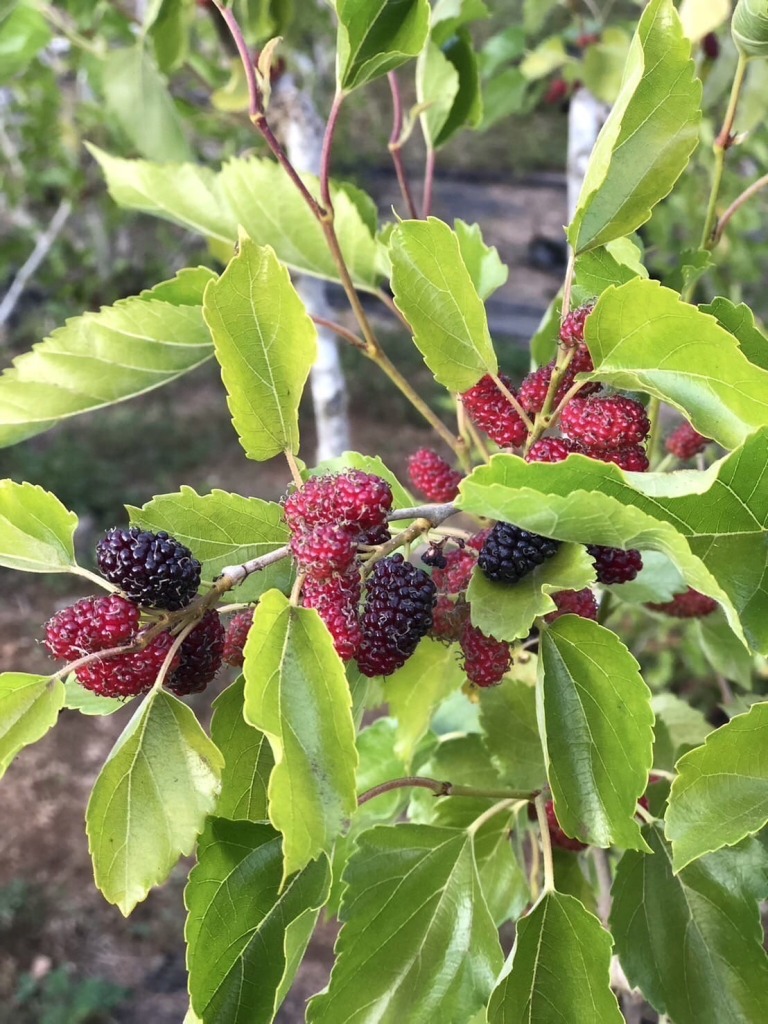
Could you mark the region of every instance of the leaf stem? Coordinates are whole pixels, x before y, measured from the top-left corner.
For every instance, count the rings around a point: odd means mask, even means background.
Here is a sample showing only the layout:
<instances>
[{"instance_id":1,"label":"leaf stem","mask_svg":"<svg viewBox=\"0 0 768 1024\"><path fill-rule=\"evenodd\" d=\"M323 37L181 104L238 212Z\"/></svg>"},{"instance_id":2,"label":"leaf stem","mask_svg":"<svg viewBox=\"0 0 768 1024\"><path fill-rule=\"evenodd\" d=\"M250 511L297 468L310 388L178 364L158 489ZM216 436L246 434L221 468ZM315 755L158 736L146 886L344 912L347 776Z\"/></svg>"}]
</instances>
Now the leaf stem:
<instances>
[{"instance_id":1,"label":"leaf stem","mask_svg":"<svg viewBox=\"0 0 768 1024\"><path fill-rule=\"evenodd\" d=\"M418 219L418 214L411 190L402 156L402 144L401 137L403 125L403 119L402 102L397 74L394 70L387 75L393 102L393 124L388 146L393 162L401 192L411 219Z\"/></svg>"},{"instance_id":2,"label":"leaf stem","mask_svg":"<svg viewBox=\"0 0 768 1024\"><path fill-rule=\"evenodd\" d=\"M79 576L84 578L106 590L112 593L119 593L119 588L110 583L102 577L79 565L74 565L67 570L72 574Z\"/></svg>"},{"instance_id":3,"label":"leaf stem","mask_svg":"<svg viewBox=\"0 0 768 1024\"><path fill-rule=\"evenodd\" d=\"M661 400L656 396L651 396L647 409L647 413L651 426L647 444L647 451L650 464L653 469L661 457L660 447L661 445Z\"/></svg>"},{"instance_id":4,"label":"leaf stem","mask_svg":"<svg viewBox=\"0 0 768 1024\"><path fill-rule=\"evenodd\" d=\"M760 191L768 186L768 174L766 174L743 191L739 197L733 201L719 219L715 227L713 247L719 244L725 229L733 216L755 195Z\"/></svg>"},{"instance_id":5,"label":"leaf stem","mask_svg":"<svg viewBox=\"0 0 768 1024\"><path fill-rule=\"evenodd\" d=\"M457 786L448 781L443 781L421 776L409 776L401 778L393 779L378 785L366 791L358 797L358 807L379 796L403 788L423 788L432 791L436 797L455 796L461 796L479 798L497 798L503 801L511 801L520 800L526 802L532 798L533 794L510 790L487 789L462 786Z\"/></svg>"},{"instance_id":6,"label":"leaf stem","mask_svg":"<svg viewBox=\"0 0 768 1024\"><path fill-rule=\"evenodd\" d=\"M514 394L506 386L497 374L488 374L501 392L512 406L516 413L526 426L526 430L530 433L534 427L532 422Z\"/></svg>"},{"instance_id":7,"label":"leaf stem","mask_svg":"<svg viewBox=\"0 0 768 1024\"><path fill-rule=\"evenodd\" d=\"M344 92L337 91L332 103L323 139L320 163L320 171L319 176L321 201L327 213L332 213L333 207L330 192L330 166L333 142L341 107L346 96Z\"/></svg>"},{"instance_id":8,"label":"leaf stem","mask_svg":"<svg viewBox=\"0 0 768 1024\"><path fill-rule=\"evenodd\" d=\"M425 164L422 203L422 219L427 219L430 215L432 206L434 182L436 153L431 144L427 143L427 150Z\"/></svg>"},{"instance_id":9,"label":"leaf stem","mask_svg":"<svg viewBox=\"0 0 768 1024\"><path fill-rule=\"evenodd\" d=\"M539 826L541 847L544 866L544 893L551 892L555 890L554 871L551 840L545 806L546 802L544 795L540 794L535 797L535 805Z\"/></svg>"},{"instance_id":10,"label":"leaf stem","mask_svg":"<svg viewBox=\"0 0 768 1024\"><path fill-rule=\"evenodd\" d=\"M474 837L483 826L495 816L507 810L513 813L517 813L521 808L527 805L528 800L516 800L508 798L497 802L477 817L470 825L467 830L470 835Z\"/></svg>"},{"instance_id":11,"label":"leaf stem","mask_svg":"<svg viewBox=\"0 0 768 1024\"><path fill-rule=\"evenodd\" d=\"M319 316L313 315L311 318L316 325L322 327L326 328L350 343L354 347L364 352L366 348L365 342L351 331L336 322L327 319Z\"/></svg>"},{"instance_id":12,"label":"leaf stem","mask_svg":"<svg viewBox=\"0 0 768 1024\"><path fill-rule=\"evenodd\" d=\"M606 928L608 924L612 905L612 898L611 894L612 882L610 865L607 850L595 847L590 850L594 864L598 885L597 909L599 918Z\"/></svg>"},{"instance_id":13,"label":"leaf stem","mask_svg":"<svg viewBox=\"0 0 768 1024\"><path fill-rule=\"evenodd\" d=\"M302 478L300 470L294 454L291 450L286 448L284 452L292 477L293 481L297 488L301 488L304 482Z\"/></svg>"}]
</instances>

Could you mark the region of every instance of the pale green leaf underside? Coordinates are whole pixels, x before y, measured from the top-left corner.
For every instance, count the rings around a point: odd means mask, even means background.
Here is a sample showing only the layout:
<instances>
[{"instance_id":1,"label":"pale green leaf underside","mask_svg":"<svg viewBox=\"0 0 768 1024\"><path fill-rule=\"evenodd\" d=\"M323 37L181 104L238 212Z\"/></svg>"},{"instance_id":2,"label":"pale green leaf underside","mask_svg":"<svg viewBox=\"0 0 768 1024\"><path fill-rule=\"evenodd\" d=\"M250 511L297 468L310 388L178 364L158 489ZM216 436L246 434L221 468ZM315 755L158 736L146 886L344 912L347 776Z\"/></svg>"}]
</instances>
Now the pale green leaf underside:
<instances>
[{"instance_id":1,"label":"pale green leaf underside","mask_svg":"<svg viewBox=\"0 0 768 1024\"><path fill-rule=\"evenodd\" d=\"M676 765L678 775L673 784L666 816L666 838L672 842L674 870L678 871L701 856L727 846L732 846L763 828L768 821L768 703L757 703L745 714L736 716L726 725L712 733L703 745L685 754Z\"/></svg>"},{"instance_id":2,"label":"pale green leaf underside","mask_svg":"<svg viewBox=\"0 0 768 1024\"><path fill-rule=\"evenodd\" d=\"M224 758L205 734L191 710L166 691L153 691L143 702L114 746L93 788L86 814L86 824L96 883L108 902L116 904L126 916L147 896L151 888L165 881L179 857L190 854L207 815L214 810Z\"/></svg>"},{"instance_id":3,"label":"pale green leaf underside","mask_svg":"<svg viewBox=\"0 0 768 1024\"><path fill-rule=\"evenodd\" d=\"M0 565L13 569L30 572L70 572L76 565L73 540L78 521L77 516L63 505L56 496L36 485L5 479L0 482Z\"/></svg>"},{"instance_id":4,"label":"pale green leaf underside","mask_svg":"<svg viewBox=\"0 0 768 1024\"><path fill-rule=\"evenodd\" d=\"M712 317L693 306L682 302L678 294L652 281L636 279L603 293L587 324L586 339L600 380L620 388L645 391L676 407L687 417L698 431L730 449L738 447L749 434L768 423L768 371L749 361L735 338Z\"/></svg>"},{"instance_id":5,"label":"pale green leaf underside","mask_svg":"<svg viewBox=\"0 0 768 1024\"><path fill-rule=\"evenodd\" d=\"M266 821L268 817L267 787L274 760L266 735L246 722L244 716L244 679L240 677L214 700L211 724L211 739L227 755L221 778L221 790L216 807L217 815L224 818L254 821Z\"/></svg>"},{"instance_id":6,"label":"pale green leaf underside","mask_svg":"<svg viewBox=\"0 0 768 1024\"><path fill-rule=\"evenodd\" d=\"M607 847L613 844L626 848L645 849L635 814L636 802L645 790L653 758L653 714L650 704L650 692L642 679L637 661L614 633L592 621L575 616L562 616L542 634L537 710L557 818L566 833L592 845Z\"/></svg>"},{"instance_id":7,"label":"pale green leaf underside","mask_svg":"<svg viewBox=\"0 0 768 1024\"><path fill-rule=\"evenodd\" d=\"M233 422L247 456L259 462L285 451L299 452L298 408L309 373L317 352L317 332L284 267L270 247L261 247L243 236L238 252L219 279L208 284L204 298L203 313L213 338L216 357L220 365Z\"/></svg>"},{"instance_id":8,"label":"pale green leaf underside","mask_svg":"<svg viewBox=\"0 0 768 1024\"><path fill-rule=\"evenodd\" d=\"M503 784L515 789L533 792L542 788L546 782L546 771L536 715L535 687L521 680L505 679L500 686L482 690L480 694L480 720L483 730L483 741Z\"/></svg>"},{"instance_id":9,"label":"pale green leaf underside","mask_svg":"<svg viewBox=\"0 0 768 1024\"><path fill-rule=\"evenodd\" d=\"M283 835L286 878L329 848L356 807L355 773L357 761L350 695L344 668L333 647L330 635L315 610L292 607L283 595L273 590L264 595L257 607L245 649L245 720L268 736L275 761L268 788L270 821Z\"/></svg>"},{"instance_id":10,"label":"pale green leaf underside","mask_svg":"<svg viewBox=\"0 0 768 1024\"><path fill-rule=\"evenodd\" d=\"M391 241L392 285L396 303L414 332L414 342L438 381L451 391L463 392L473 386L485 373L497 373L498 365L489 332L484 306L462 257L458 237L444 222L432 217L425 221L402 222L393 232Z\"/></svg>"},{"instance_id":11,"label":"pale green leaf underside","mask_svg":"<svg viewBox=\"0 0 768 1024\"><path fill-rule=\"evenodd\" d=\"M701 89L691 57L691 46L683 33L679 18L671 0L651 0L643 14L631 45L621 91L593 150L574 218L568 233L572 247L578 253L631 233L647 221L654 206L669 193L685 167L698 142Z\"/></svg>"},{"instance_id":12,"label":"pale green leaf underside","mask_svg":"<svg viewBox=\"0 0 768 1024\"><path fill-rule=\"evenodd\" d=\"M488 245L484 242L479 224L468 224L460 219L454 221L454 229L459 245L461 256L480 298L484 301L508 280L509 270L500 258L496 247Z\"/></svg>"},{"instance_id":13,"label":"pale green leaf underside","mask_svg":"<svg viewBox=\"0 0 768 1024\"><path fill-rule=\"evenodd\" d=\"M52 681L46 677L14 672L0 673L0 778L20 750L42 738L51 727L56 724L58 714L64 703L64 684L58 680Z\"/></svg>"}]
</instances>

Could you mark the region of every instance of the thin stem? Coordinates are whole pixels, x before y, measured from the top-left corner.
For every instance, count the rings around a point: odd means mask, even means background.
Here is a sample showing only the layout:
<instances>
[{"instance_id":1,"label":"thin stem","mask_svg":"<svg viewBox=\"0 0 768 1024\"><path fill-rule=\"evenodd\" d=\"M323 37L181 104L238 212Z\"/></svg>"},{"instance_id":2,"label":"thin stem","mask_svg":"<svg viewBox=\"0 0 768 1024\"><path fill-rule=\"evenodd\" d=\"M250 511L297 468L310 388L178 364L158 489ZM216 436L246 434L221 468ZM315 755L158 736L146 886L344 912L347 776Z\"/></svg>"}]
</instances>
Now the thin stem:
<instances>
[{"instance_id":1,"label":"thin stem","mask_svg":"<svg viewBox=\"0 0 768 1024\"><path fill-rule=\"evenodd\" d=\"M518 791L505 791L459 786L455 786L449 781L442 781L420 776L409 776L387 781L366 791L358 797L358 806L386 793L402 788L424 788L432 791L436 797L449 796L462 796L478 798L486 797L507 800L529 799L531 794L525 794Z\"/></svg>"},{"instance_id":2,"label":"thin stem","mask_svg":"<svg viewBox=\"0 0 768 1024\"><path fill-rule=\"evenodd\" d=\"M731 203L731 204L721 216L717 223L714 234L714 248L720 241L725 229L733 216L755 195L760 191L768 186L768 173L750 185L739 197Z\"/></svg>"},{"instance_id":3,"label":"thin stem","mask_svg":"<svg viewBox=\"0 0 768 1024\"><path fill-rule=\"evenodd\" d=\"M407 519L421 519L428 520L432 528L439 526L443 522L458 512L453 503L447 503L437 504L433 503L410 508L394 510L387 517L387 522L395 522Z\"/></svg>"},{"instance_id":4,"label":"thin stem","mask_svg":"<svg viewBox=\"0 0 768 1024\"><path fill-rule=\"evenodd\" d=\"M646 824L654 824L656 820L652 814L648 811L639 803L636 806L636 815L642 818Z\"/></svg>"},{"instance_id":5,"label":"thin stem","mask_svg":"<svg viewBox=\"0 0 768 1024\"><path fill-rule=\"evenodd\" d=\"M350 343L356 348L365 351L366 345L362 339L351 331L334 321L318 316L313 315L311 318L316 325L328 329Z\"/></svg>"},{"instance_id":6,"label":"thin stem","mask_svg":"<svg viewBox=\"0 0 768 1024\"><path fill-rule=\"evenodd\" d=\"M154 691L160 690L163 686L166 678L171 666L179 651L183 642L192 631L200 622L199 618L192 621L185 626L174 639L173 643L168 651L155 680L152 689Z\"/></svg>"},{"instance_id":7,"label":"thin stem","mask_svg":"<svg viewBox=\"0 0 768 1024\"><path fill-rule=\"evenodd\" d=\"M398 549L407 545L416 540L432 528L432 524L428 519L418 518L409 527L398 533L388 541L376 547L369 557L365 560L363 573L366 577L371 573L375 564Z\"/></svg>"},{"instance_id":8,"label":"thin stem","mask_svg":"<svg viewBox=\"0 0 768 1024\"><path fill-rule=\"evenodd\" d=\"M428 143L425 164L422 204L422 218L427 219L430 214L432 205L434 181L436 152Z\"/></svg>"},{"instance_id":9,"label":"thin stem","mask_svg":"<svg viewBox=\"0 0 768 1024\"><path fill-rule=\"evenodd\" d=\"M330 192L330 166L333 141L340 111L346 94L342 92L337 92L334 97L330 111L323 139L319 174L321 201L327 212L332 214L333 208Z\"/></svg>"},{"instance_id":10,"label":"thin stem","mask_svg":"<svg viewBox=\"0 0 768 1024\"><path fill-rule=\"evenodd\" d=\"M285 449L284 453L293 479L293 481L297 488L301 488L304 482L297 462L295 456L289 449Z\"/></svg>"},{"instance_id":11,"label":"thin stem","mask_svg":"<svg viewBox=\"0 0 768 1024\"><path fill-rule=\"evenodd\" d=\"M718 673L716 676L716 680L721 694L722 703L725 707L734 703L734 692L728 680L722 675Z\"/></svg>"},{"instance_id":12,"label":"thin stem","mask_svg":"<svg viewBox=\"0 0 768 1024\"><path fill-rule=\"evenodd\" d=\"M531 448L545 430L551 425L555 418L552 408L554 404L554 400L560 385L575 354L575 349L566 349L559 347L555 365L550 380L546 396L541 411L536 415L532 429L529 433L525 448L525 455L529 452Z\"/></svg>"},{"instance_id":13,"label":"thin stem","mask_svg":"<svg viewBox=\"0 0 768 1024\"><path fill-rule=\"evenodd\" d=\"M306 578L306 574L300 571L297 575L292 587L289 602L292 607L296 608L298 606L302 591Z\"/></svg>"},{"instance_id":14,"label":"thin stem","mask_svg":"<svg viewBox=\"0 0 768 1024\"><path fill-rule=\"evenodd\" d=\"M654 468L654 472L666 472L672 465L678 461L676 457L671 453L667 453Z\"/></svg>"},{"instance_id":15,"label":"thin stem","mask_svg":"<svg viewBox=\"0 0 768 1024\"><path fill-rule=\"evenodd\" d=\"M112 593L118 593L120 589L110 583L102 577L78 565L76 565L69 568L69 572L74 575L80 576L108 591Z\"/></svg>"},{"instance_id":16,"label":"thin stem","mask_svg":"<svg viewBox=\"0 0 768 1024\"><path fill-rule=\"evenodd\" d=\"M540 841L544 865L544 893L552 892L555 888L552 847L546 811L546 801L544 795L540 794L535 798L535 806L539 823Z\"/></svg>"},{"instance_id":17,"label":"thin stem","mask_svg":"<svg viewBox=\"0 0 768 1024\"><path fill-rule=\"evenodd\" d=\"M392 158L401 192L411 219L418 219L418 214L411 190L402 156L402 147L401 136L403 125L403 114L399 83L396 72L392 71L387 75L393 102L393 125L388 147Z\"/></svg>"},{"instance_id":18,"label":"thin stem","mask_svg":"<svg viewBox=\"0 0 768 1024\"><path fill-rule=\"evenodd\" d=\"M471 836L476 836L480 829L495 816L507 810L514 813L519 809L527 805L528 801L522 800L504 799L494 804L475 819L470 825L467 830Z\"/></svg>"},{"instance_id":19,"label":"thin stem","mask_svg":"<svg viewBox=\"0 0 768 1024\"><path fill-rule=\"evenodd\" d=\"M727 109L721 130L714 143L715 162L708 206L700 244L701 249L711 250L715 244L715 231L717 223L717 205L724 169L726 152L734 144L734 125L737 108L747 69L748 59L740 53ZM695 281L686 291L692 295L695 287ZM686 301L690 300L689 295L685 294Z\"/></svg>"},{"instance_id":20,"label":"thin stem","mask_svg":"<svg viewBox=\"0 0 768 1024\"><path fill-rule=\"evenodd\" d=\"M498 375L490 374L490 376L498 388L512 406L516 413L524 423L529 433L533 428L532 422L514 394L509 390Z\"/></svg>"},{"instance_id":21,"label":"thin stem","mask_svg":"<svg viewBox=\"0 0 768 1024\"><path fill-rule=\"evenodd\" d=\"M239 585L251 575L289 556L291 552L289 546L285 545L263 555L238 565L225 566L216 580L213 589L217 594L223 594Z\"/></svg>"},{"instance_id":22,"label":"thin stem","mask_svg":"<svg viewBox=\"0 0 768 1024\"><path fill-rule=\"evenodd\" d=\"M607 927L612 905L611 889L612 885L612 879L610 865L607 851L593 846L591 854L595 867L598 885L598 894L597 905L598 915L603 925Z\"/></svg>"},{"instance_id":23,"label":"thin stem","mask_svg":"<svg viewBox=\"0 0 768 1024\"><path fill-rule=\"evenodd\" d=\"M658 397L652 396L648 405L647 414L650 421L651 427L647 444L647 451L650 465L653 469L655 463L658 463L661 457L660 449L662 438L661 432L662 428L661 417L661 402Z\"/></svg>"},{"instance_id":24,"label":"thin stem","mask_svg":"<svg viewBox=\"0 0 768 1024\"><path fill-rule=\"evenodd\" d=\"M540 846L538 841L533 832L529 832L531 860L529 875L529 888L531 895L531 900L535 903L538 899L540 891L539 880L540 856Z\"/></svg>"}]
</instances>

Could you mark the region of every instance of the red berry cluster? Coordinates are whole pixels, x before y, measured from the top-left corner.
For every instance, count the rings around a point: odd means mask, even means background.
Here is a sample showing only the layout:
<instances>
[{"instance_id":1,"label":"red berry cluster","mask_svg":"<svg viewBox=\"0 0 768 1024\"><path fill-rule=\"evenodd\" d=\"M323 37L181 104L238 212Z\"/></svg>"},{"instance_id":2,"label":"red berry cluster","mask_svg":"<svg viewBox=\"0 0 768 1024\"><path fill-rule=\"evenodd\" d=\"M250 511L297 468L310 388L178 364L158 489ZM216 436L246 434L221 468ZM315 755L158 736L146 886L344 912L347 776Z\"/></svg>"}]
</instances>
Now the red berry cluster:
<instances>
[{"instance_id":1,"label":"red berry cluster","mask_svg":"<svg viewBox=\"0 0 768 1024\"><path fill-rule=\"evenodd\" d=\"M488 687L500 683L511 665L511 650L508 643L486 635L478 628L466 622L460 638L460 643L466 675L469 681L480 687Z\"/></svg>"},{"instance_id":2,"label":"red berry cluster","mask_svg":"<svg viewBox=\"0 0 768 1024\"><path fill-rule=\"evenodd\" d=\"M674 596L671 601L660 603L648 603L647 607L654 611L674 617L683 619L694 618L701 618L711 614L717 609L717 603L711 598L700 593L692 588L688 588L687 590Z\"/></svg>"},{"instance_id":3,"label":"red berry cluster","mask_svg":"<svg viewBox=\"0 0 768 1024\"><path fill-rule=\"evenodd\" d=\"M484 431L499 447L519 447L525 442L527 434L525 423L516 411L505 394L498 388L492 377L486 375L475 385L461 396L462 402L468 414L480 429ZM510 393L514 394L510 379L505 375L500 373L499 378Z\"/></svg>"},{"instance_id":4,"label":"red berry cluster","mask_svg":"<svg viewBox=\"0 0 768 1024\"><path fill-rule=\"evenodd\" d=\"M452 502L457 496L463 474L453 468L439 455L431 449L421 448L411 455L408 462L409 477L414 487L425 495L430 502Z\"/></svg>"},{"instance_id":5,"label":"red berry cluster","mask_svg":"<svg viewBox=\"0 0 768 1024\"><path fill-rule=\"evenodd\" d=\"M230 620L226 629L222 658L225 664L235 667L241 667L244 662L244 649L250 628L253 622L253 610L248 609L238 613Z\"/></svg>"},{"instance_id":6,"label":"red berry cluster","mask_svg":"<svg viewBox=\"0 0 768 1024\"><path fill-rule=\"evenodd\" d=\"M128 596L113 594L107 597L85 598L56 614L46 625L46 647L56 659L74 661L91 658L75 668L75 676L85 688L101 696L127 698L151 689L176 640L170 632L148 633L151 626L141 621L141 608L161 608L169 612L187 606L198 589L201 567L188 549L166 533L155 534L132 527L126 530L111 529L97 547L97 561L104 575ZM213 679L221 664L224 645L224 629L217 612L210 609L185 637L166 671L165 686L180 696L201 691ZM97 657L106 651L115 651L107 657Z\"/></svg>"},{"instance_id":7,"label":"red berry cluster","mask_svg":"<svg viewBox=\"0 0 768 1024\"><path fill-rule=\"evenodd\" d=\"M665 445L668 452L682 461L690 460L703 451L710 442L708 438L698 432L688 423L684 421L666 440Z\"/></svg>"}]
</instances>

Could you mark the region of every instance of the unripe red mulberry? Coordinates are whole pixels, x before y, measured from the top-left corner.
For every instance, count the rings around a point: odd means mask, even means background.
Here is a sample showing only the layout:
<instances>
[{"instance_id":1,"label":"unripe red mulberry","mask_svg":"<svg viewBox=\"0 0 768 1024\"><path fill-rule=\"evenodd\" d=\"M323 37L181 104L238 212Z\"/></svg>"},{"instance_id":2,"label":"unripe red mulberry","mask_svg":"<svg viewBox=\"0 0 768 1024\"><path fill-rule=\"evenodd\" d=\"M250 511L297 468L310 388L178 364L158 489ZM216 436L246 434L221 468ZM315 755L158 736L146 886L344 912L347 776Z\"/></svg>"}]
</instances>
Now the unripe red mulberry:
<instances>
[{"instance_id":1,"label":"unripe red mulberry","mask_svg":"<svg viewBox=\"0 0 768 1024\"><path fill-rule=\"evenodd\" d=\"M574 348L583 344L585 323L587 318L594 309L592 303L570 311L565 318L561 326L559 335L561 343L567 348Z\"/></svg>"},{"instance_id":2,"label":"unripe red mulberry","mask_svg":"<svg viewBox=\"0 0 768 1024\"><path fill-rule=\"evenodd\" d=\"M511 666L511 651L508 643L485 635L478 627L467 624L462 633L460 642L464 661L464 668L469 681L480 687L490 687L499 684Z\"/></svg>"},{"instance_id":3,"label":"unripe red mulberry","mask_svg":"<svg viewBox=\"0 0 768 1024\"><path fill-rule=\"evenodd\" d=\"M527 435L525 424L490 376L486 375L475 385L461 396L465 408L472 419L499 447L517 447L523 444ZM508 390L512 391L511 382L504 374L499 374L500 378Z\"/></svg>"},{"instance_id":4,"label":"unripe red mulberry","mask_svg":"<svg viewBox=\"0 0 768 1024\"><path fill-rule=\"evenodd\" d=\"M692 618L701 618L713 613L717 608L717 602L692 588L674 596L671 601L662 603L648 603L647 608L674 617L683 619Z\"/></svg>"},{"instance_id":5,"label":"unripe red mulberry","mask_svg":"<svg viewBox=\"0 0 768 1024\"><path fill-rule=\"evenodd\" d=\"M580 447L564 438L545 437L536 442L525 456L526 462L534 462L555 463L565 460L569 454L581 451Z\"/></svg>"},{"instance_id":6,"label":"unripe red mulberry","mask_svg":"<svg viewBox=\"0 0 768 1024\"><path fill-rule=\"evenodd\" d=\"M305 581L302 593L304 607L315 608L332 636L336 650L342 660L348 661L355 657L361 641L361 631L359 619L359 605L361 594L360 572L354 564L344 573L338 573L323 579L308 577Z\"/></svg>"},{"instance_id":7,"label":"unripe red mulberry","mask_svg":"<svg viewBox=\"0 0 768 1024\"><path fill-rule=\"evenodd\" d=\"M683 461L691 459L703 451L710 442L710 440L695 430L688 422L679 425L676 429L666 440L666 447L667 451Z\"/></svg>"},{"instance_id":8,"label":"unripe red mulberry","mask_svg":"<svg viewBox=\"0 0 768 1024\"><path fill-rule=\"evenodd\" d=\"M225 663L234 667L242 667L244 660L244 648L250 628L253 622L253 609L247 609L236 614L230 621L226 629L223 654L222 658Z\"/></svg>"},{"instance_id":9,"label":"unripe red mulberry","mask_svg":"<svg viewBox=\"0 0 768 1024\"><path fill-rule=\"evenodd\" d=\"M576 397L567 403L562 412L560 424L563 435L589 449L602 451L625 448L640 444L650 432L650 422L643 406L631 399L623 397L601 398L584 398Z\"/></svg>"},{"instance_id":10,"label":"unripe red mulberry","mask_svg":"<svg viewBox=\"0 0 768 1024\"><path fill-rule=\"evenodd\" d=\"M431 449L421 448L411 455L408 462L409 477L414 486L426 496L429 501L438 502L451 502L457 497L463 474L453 468L439 455Z\"/></svg>"},{"instance_id":11,"label":"unripe red mulberry","mask_svg":"<svg viewBox=\"0 0 768 1024\"><path fill-rule=\"evenodd\" d=\"M557 592L551 595L558 609L545 616L545 621L551 623L563 615L572 614L592 620L597 622L598 614L598 606L593 593L588 587L578 591L568 590Z\"/></svg>"}]
</instances>

